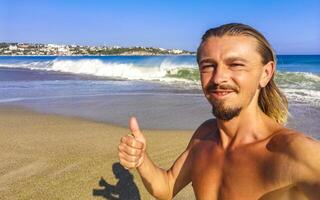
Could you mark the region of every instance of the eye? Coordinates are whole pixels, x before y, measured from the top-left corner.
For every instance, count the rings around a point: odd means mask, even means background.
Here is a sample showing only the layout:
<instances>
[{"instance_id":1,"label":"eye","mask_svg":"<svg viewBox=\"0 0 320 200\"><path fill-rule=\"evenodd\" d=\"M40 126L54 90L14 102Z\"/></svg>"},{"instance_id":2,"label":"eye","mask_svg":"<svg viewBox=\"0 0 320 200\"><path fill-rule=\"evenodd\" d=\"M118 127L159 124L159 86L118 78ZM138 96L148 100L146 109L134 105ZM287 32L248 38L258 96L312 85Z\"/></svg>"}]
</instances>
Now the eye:
<instances>
[{"instance_id":1,"label":"eye","mask_svg":"<svg viewBox=\"0 0 320 200\"><path fill-rule=\"evenodd\" d=\"M231 63L230 66L233 67L237 67L244 66L244 64L240 63Z\"/></svg>"},{"instance_id":2,"label":"eye","mask_svg":"<svg viewBox=\"0 0 320 200\"><path fill-rule=\"evenodd\" d=\"M203 73L212 72L214 70L215 66L216 65L211 64L209 65L205 65L201 66L200 71Z\"/></svg>"}]
</instances>

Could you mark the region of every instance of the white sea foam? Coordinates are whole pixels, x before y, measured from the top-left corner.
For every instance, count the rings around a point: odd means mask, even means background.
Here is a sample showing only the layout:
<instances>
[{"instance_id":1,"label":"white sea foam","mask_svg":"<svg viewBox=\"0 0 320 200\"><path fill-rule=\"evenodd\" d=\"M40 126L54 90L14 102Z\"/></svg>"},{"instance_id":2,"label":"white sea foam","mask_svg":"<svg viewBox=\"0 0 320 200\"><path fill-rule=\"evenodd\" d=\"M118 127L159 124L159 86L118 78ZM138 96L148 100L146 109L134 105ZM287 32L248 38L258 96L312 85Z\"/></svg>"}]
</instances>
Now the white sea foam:
<instances>
[{"instance_id":1,"label":"white sea foam","mask_svg":"<svg viewBox=\"0 0 320 200\"><path fill-rule=\"evenodd\" d=\"M153 60L146 59L141 62L114 60L105 60L97 58L84 58L78 59L58 58L53 60L36 61L8 63L0 63L0 67L23 68L34 70L54 71L77 74L84 74L98 76L134 80L139 80L160 81L170 83L185 83L193 85L199 85L199 78L196 73L197 71L197 67L195 63L174 61L172 59L168 58L156 62ZM276 78L277 82L281 88L304 89L320 90L320 78L319 74L316 74L304 72L278 72ZM182 70L191 72L188 74L178 73Z\"/></svg>"},{"instance_id":2,"label":"white sea foam","mask_svg":"<svg viewBox=\"0 0 320 200\"><path fill-rule=\"evenodd\" d=\"M0 99L0 103L6 103L20 101L24 100L26 98L8 98L6 99Z\"/></svg>"},{"instance_id":3,"label":"white sea foam","mask_svg":"<svg viewBox=\"0 0 320 200\"><path fill-rule=\"evenodd\" d=\"M289 100L289 102L301 102L316 106L316 107L320 107L320 91L313 90L307 89L298 89L288 88L284 88L283 91L288 98Z\"/></svg>"},{"instance_id":4,"label":"white sea foam","mask_svg":"<svg viewBox=\"0 0 320 200\"><path fill-rule=\"evenodd\" d=\"M58 59L60 58L49 61L16 62L14 63L0 63L0 67L23 68L37 70L48 70L72 73L77 74L88 74L98 76L114 77L132 79L137 79L150 80L165 77L169 73L174 74L181 69L197 70L197 66L193 63L187 62L173 62L169 59L164 59L159 63L155 63L151 61L144 60L142 64L138 62L104 61L101 59L96 58L80 59ZM320 76L316 74L304 72L277 72L278 75L283 83L293 83L302 82L305 80L313 82L320 82Z\"/></svg>"},{"instance_id":5,"label":"white sea foam","mask_svg":"<svg viewBox=\"0 0 320 200\"><path fill-rule=\"evenodd\" d=\"M162 64L160 67L156 66L142 67L135 65L132 63L106 62L104 62L98 59L92 59L70 60L62 60L56 59L56 60L44 62L19 63L11 64L0 64L0 67L20 68L24 68L34 70L39 70L54 71L71 73L78 74L85 74L97 76L111 77L118 78L133 79L152 80L161 78L165 77L167 68L175 68L172 66L167 66Z\"/></svg>"},{"instance_id":6,"label":"white sea foam","mask_svg":"<svg viewBox=\"0 0 320 200\"><path fill-rule=\"evenodd\" d=\"M14 68L18 68L35 69L40 69L38 70L44 69L49 65L50 65L52 61L35 61L31 62L26 62L10 63L0 63L0 67Z\"/></svg>"},{"instance_id":7,"label":"white sea foam","mask_svg":"<svg viewBox=\"0 0 320 200\"><path fill-rule=\"evenodd\" d=\"M26 63L19 62L12 64L1 64L0 62L0 67L18 68L22 68L34 70L54 71L67 73L91 75L103 77L107 77L124 79L135 80L151 80L167 82L171 83L176 82L186 82L190 83L194 81L181 78L171 77L165 76L168 74L175 74L179 69L184 68L195 68L196 66L191 64L185 63L174 63L167 59L165 59L160 63L156 65L151 62L150 61L150 65L143 63L142 65L138 63L123 62L107 61L103 61L99 59L81 59L77 60L71 59L57 59L50 61L37 61Z\"/></svg>"}]
</instances>

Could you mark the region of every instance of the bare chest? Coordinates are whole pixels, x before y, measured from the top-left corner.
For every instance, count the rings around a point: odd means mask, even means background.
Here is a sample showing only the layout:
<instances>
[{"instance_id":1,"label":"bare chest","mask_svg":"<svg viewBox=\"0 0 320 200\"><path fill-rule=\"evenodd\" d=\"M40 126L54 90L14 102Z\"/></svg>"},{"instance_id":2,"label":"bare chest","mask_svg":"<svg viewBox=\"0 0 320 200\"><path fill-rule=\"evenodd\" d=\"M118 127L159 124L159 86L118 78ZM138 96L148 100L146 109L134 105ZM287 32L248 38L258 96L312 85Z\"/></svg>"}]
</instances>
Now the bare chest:
<instances>
[{"instance_id":1,"label":"bare chest","mask_svg":"<svg viewBox=\"0 0 320 200\"><path fill-rule=\"evenodd\" d=\"M192 185L197 199L213 199L229 199L227 200L238 199L255 200L267 195L267 194L272 192L287 187L287 190L282 191L282 194L289 191L290 180L289 176L291 168L290 163L286 158L269 152L264 150L263 147L258 146L253 148L244 149L230 153L226 153L222 151L217 150L211 146L202 145L201 148L196 148L192 153L193 166L191 171Z\"/></svg>"}]
</instances>

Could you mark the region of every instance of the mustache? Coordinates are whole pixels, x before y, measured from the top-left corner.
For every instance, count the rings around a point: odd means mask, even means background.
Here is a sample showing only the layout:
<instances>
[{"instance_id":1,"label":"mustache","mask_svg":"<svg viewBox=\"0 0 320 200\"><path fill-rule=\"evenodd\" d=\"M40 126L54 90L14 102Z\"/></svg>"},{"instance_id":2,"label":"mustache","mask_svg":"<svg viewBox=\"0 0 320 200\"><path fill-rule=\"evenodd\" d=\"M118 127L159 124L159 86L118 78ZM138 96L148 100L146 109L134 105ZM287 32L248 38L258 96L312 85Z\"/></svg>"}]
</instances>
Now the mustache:
<instances>
[{"instance_id":1,"label":"mustache","mask_svg":"<svg viewBox=\"0 0 320 200\"><path fill-rule=\"evenodd\" d=\"M226 84L221 85L215 84L211 84L207 86L206 91L209 92L213 90L231 90L237 92L239 91L238 87L232 85Z\"/></svg>"}]
</instances>

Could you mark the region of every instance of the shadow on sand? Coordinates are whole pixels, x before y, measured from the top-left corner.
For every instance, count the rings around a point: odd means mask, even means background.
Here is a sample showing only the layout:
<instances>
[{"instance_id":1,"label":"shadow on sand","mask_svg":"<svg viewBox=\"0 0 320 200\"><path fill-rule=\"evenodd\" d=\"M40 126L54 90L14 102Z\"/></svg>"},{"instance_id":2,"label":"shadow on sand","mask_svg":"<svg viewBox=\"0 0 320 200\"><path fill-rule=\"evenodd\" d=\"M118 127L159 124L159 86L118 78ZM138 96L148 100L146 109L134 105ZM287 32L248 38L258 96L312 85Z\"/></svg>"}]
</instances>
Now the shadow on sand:
<instances>
[{"instance_id":1,"label":"shadow on sand","mask_svg":"<svg viewBox=\"0 0 320 200\"><path fill-rule=\"evenodd\" d=\"M134 179L133 175L127 170L118 162L112 165L112 169L115 176L118 180L118 182L114 185L109 184L102 176L100 180L99 181L99 186L104 187L101 189L93 189L93 196L100 196L106 198L104 199L113 200L140 200L140 194L138 189L133 179Z\"/></svg>"}]
</instances>

